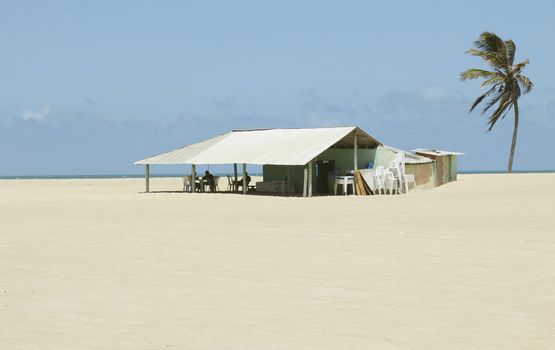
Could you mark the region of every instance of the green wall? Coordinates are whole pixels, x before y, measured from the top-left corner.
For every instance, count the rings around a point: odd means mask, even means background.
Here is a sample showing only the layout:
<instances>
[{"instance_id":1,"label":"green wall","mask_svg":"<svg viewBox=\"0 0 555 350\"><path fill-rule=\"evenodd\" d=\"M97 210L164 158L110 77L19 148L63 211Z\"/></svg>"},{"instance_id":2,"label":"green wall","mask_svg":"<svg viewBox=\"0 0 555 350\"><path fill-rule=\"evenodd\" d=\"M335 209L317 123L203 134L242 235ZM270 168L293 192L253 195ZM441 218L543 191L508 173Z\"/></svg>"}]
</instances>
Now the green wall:
<instances>
[{"instance_id":1,"label":"green wall","mask_svg":"<svg viewBox=\"0 0 555 350\"><path fill-rule=\"evenodd\" d=\"M318 156L315 160L334 160L336 169L339 171L339 174L343 174L349 170L353 170L354 164L353 149L343 148L330 148ZM359 169L366 168L368 163L374 163L375 154L377 153L375 148L366 149L368 148L362 148L358 149L357 156L357 165Z\"/></svg>"},{"instance_id":2,"label":"green wall","mask_svg":"<svg viewBox=\"0 0 555 350\"><path fill-rule=\"evenodd\" d=\"M287 167L289 167L290 179L288 179L294 183L296 193L302 193L303 182L304 176L304 166L294 166L272 165L263 165L263 181L287 180Z\"/></svg>"},{"instance_id":3,"label":"green wall","mask_svg":"<svg viewBox=\"0 0 555 350\"><path fill-rule=\"evenodd\" d=\"M345 148L329 148L313 160L334 160L337 174L342 175L354 168L353 149ZM263 165L263 181L285 180L287 176L287 166L279 165ZM303 188L304 172L305 166L289 166L289 170L291 179L294 183L296 193L302 193ZM376 149L360 148L357 153L357 164L359 169L366 168L368 163L374 163ZM316 170L314 163L313 168L313 190L316 194ZM334 187L330 180L329 187L330 192Z\"/></svg>"},{"instance_id":4,"label":"green wall","mask_svg":"<svg viewBox=\"0 0 555 350\"><path fill-rule=\"evenodd\" d=\"M457 179L457 156L455 155L451 155L449 156L450 160L450 174L449 181L456 181Z\"/></svg>"}]
</instances>

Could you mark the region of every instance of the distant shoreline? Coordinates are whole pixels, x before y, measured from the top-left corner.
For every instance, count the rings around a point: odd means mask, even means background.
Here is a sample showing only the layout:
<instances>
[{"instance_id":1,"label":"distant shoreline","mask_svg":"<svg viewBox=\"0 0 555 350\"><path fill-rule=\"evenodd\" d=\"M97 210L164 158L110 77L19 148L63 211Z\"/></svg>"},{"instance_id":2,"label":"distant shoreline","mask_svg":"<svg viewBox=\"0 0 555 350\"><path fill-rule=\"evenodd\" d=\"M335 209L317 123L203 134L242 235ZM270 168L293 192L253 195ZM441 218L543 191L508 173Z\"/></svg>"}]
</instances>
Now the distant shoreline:
<instances>
[{"instance_id":1,"label":"distant shoreline","mask_svg":"<svg viewBox=\"0 0 555 350\"><path fill-rule=\"evenodd\" d=\"M93 175L87 174L85 175L26 175L4 176L0 176L0 180L5 180L28 179L30 180L37 179L114 179L137 178L144 178L144 174L115 174ZM458 174L505 174L508 172L501 170L463 170L458 172ZM548 173L555 173L555 170L516 170L512 174ZM162 178L181 177L187 174L151 174L150 178ZM216 176L221 176L234 175L228 173L215 173ZM262 176L262 173L252 173L251 176Z\"/></svg>"}]
</instances>

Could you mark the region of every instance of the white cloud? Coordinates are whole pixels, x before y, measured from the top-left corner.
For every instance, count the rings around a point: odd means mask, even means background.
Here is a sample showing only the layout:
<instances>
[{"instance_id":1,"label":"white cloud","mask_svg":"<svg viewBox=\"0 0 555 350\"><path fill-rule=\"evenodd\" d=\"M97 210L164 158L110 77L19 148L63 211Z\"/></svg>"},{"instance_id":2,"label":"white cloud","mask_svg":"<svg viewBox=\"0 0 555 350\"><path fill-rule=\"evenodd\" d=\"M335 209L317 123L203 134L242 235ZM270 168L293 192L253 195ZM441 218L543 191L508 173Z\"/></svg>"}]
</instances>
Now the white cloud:
<instances>
[{"instance_id":1,"label":"white cloud","mask_svg":"<svg viewBox=\"0 0 555 350\"><path fill-rule=\"evenodd\" d=\"M419 89L418 92L422 98L422 99L427 100L433 102L446 100L451 98L453 93L447 87L439 85L427 85Z\"/></svg>"},{"instance_id":2,"label":"white cloud","mask_svg":"<svg viewBox=\"0 0 555 350\"><path fill-rule=\"evenodd\" d=\"M41 121L45 119L48 114L49 114L51 109L49 105L43 105L38 111L28 110L22 113L22 119L26 121Z\"/></svg>"},{"instance_id":3,"label":"white cloud","mask_svg":"<svg viewBox=\"0 0 555 350\"><path fill-rule=\"evenodd\" d=\"M441 84L427 84L411 90L405 90L399 89L386 92L379 101L379 104L387 114L411 112L426 118L431 116L462 115L466 115L471 102L458 90L453 89Z\"/></svg>"}]
</instances>

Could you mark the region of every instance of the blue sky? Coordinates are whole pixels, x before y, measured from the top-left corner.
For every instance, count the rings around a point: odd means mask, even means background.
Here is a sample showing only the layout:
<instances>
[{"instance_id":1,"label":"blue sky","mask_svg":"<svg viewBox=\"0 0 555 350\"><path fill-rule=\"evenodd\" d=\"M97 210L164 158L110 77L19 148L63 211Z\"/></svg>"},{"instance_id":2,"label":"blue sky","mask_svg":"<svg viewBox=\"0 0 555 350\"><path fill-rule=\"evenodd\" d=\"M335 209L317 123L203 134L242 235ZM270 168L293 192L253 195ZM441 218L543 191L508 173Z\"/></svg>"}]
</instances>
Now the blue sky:
<instances>
[{"instance_id":1,"label":"blue sky","mask_svg":"<svg viewBox=\"0 0 555 350\"><path fill-rule=\"evenodd\" d=\"M530 58L526 73L536 85L534 92L521 98L521 122L514 169L555 169L555 84L551 67L555 59L555 47L550 44L555 30L555 2L489 1L442 2L438 1L54 1L2 1L0 2L0 153L3 158L0 175L89 174L137 173L144 171L131 163L147 156L172 149L238 128L358 125L383 142L403 149L434 148L466 152L459 162L462 170L506 169L512 129L512 114L486 134L486 119L477 112L468 115L469 104L480 94L479 82L459 82L459 72L471 67L486 67L479 59L464 54L483 31L492 31L517 43L517 60ZM156 168L156 172L176 172L183 168Z\"/></svg>"}]
</instances>

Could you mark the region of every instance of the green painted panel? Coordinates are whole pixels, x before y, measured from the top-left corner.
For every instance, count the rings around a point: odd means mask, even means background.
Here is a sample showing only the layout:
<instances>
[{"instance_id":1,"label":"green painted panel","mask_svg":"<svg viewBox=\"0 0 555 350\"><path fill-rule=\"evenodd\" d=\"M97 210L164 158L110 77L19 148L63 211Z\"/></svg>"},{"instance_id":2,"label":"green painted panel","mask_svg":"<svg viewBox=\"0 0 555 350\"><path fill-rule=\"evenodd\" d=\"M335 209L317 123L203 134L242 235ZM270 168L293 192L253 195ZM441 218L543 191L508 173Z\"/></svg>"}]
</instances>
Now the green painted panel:
<instances>
[{"instance_id":1,"label":"green painted panel","mask_svg":"<svg viewBox=\"0 0 555 350\"><path fill-rule=\"evenodd\" d=\"M302 193L303 182L304 176L304 166L294 166L272 165L263 165L263 181L287 180L287 167L289 167L290 179L294 184L296 193Z\"/></svg>"},{"instance_id":2,"label":"green painted panel","mask_svg":"<svg viewBox=\"0 0 555 350\"><path fill-rule=\"evenodd\" d=\"M354 158L353 149L343 148L330 148L318 156L316 160L334 160L337 173L343 174L354 169ZM374 163L374 160L376 152L376 148L365 149L367 148L360 148L357 153L357 167L360 169L367 168L368 163Z\"/></svg>"},{"instance_id":3,"label":"green painted panel","mask_svg":"<svg viewBox=\"0 0 555 350\"><path fill-rule=\"evenodd\" d=\"M456 181L457 179L457 156L455 155L450 155L450 181Z\"/></svg>"},{"instance_id":4,"label":"green painted panel","mask_svg":"<svg viewBox=\"0 0 555 350\"><path fill-rule=\"evenodd\" d=\"M335 164L335 173L341 175L353 170L354 166L354 160L353 149L343 148L330 148L322 153L314 160L313 177L313 193L317 193L316 179L317 173L315 163L318 160L333 160ZM286 180L287 174L287 166L277 165L263 165L263 181ZM291 179L294 183L296 193L302 193L304 176L304 166L289 166L290 175ZM374 163L376 149L369 149L363 148L358 150L357 157L357 164L359 169L366 168L368 163ZM328 193L332 192L333 186L333 175L329 179Z\"/></svg>"}]
</instances>

